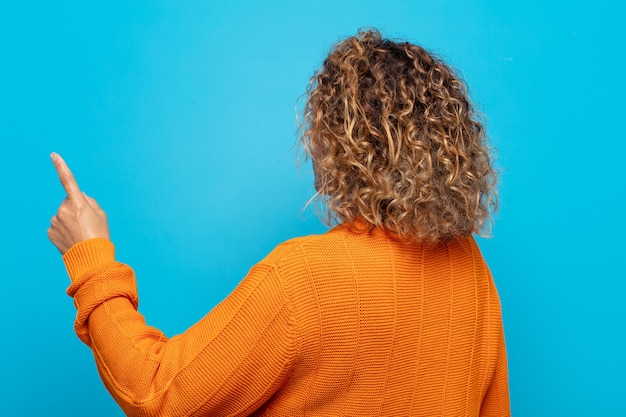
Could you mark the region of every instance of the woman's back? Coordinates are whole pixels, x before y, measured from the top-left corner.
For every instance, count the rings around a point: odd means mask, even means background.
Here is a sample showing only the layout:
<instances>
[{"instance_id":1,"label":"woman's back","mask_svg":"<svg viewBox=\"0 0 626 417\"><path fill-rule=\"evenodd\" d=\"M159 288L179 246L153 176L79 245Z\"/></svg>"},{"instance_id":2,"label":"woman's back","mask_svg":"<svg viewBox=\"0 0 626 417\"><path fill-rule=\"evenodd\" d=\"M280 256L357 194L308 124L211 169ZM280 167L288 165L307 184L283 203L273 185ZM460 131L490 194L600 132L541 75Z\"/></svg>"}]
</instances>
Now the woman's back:
<instances>
[{"instance_id":1,"label":"woman's back","mask_svg":"<svg viewBox=\"0 0 626 417\"><path fill-rule=\"evenodd\" d=\"M262 262L273 266L283 282L293 310L297 351L289 378L267 405L267 415L399 415L478 415L486 393L499 385L484 405L500 411L508 410L508 392L499 300L489 272L472 237L459 237L438 245L404 243L375 228L371 233L357 233L344 226L340 226L323 235L292 240L280 246ZM499 359L502 368L493 376Z\"/></svg>"}]
</instances>

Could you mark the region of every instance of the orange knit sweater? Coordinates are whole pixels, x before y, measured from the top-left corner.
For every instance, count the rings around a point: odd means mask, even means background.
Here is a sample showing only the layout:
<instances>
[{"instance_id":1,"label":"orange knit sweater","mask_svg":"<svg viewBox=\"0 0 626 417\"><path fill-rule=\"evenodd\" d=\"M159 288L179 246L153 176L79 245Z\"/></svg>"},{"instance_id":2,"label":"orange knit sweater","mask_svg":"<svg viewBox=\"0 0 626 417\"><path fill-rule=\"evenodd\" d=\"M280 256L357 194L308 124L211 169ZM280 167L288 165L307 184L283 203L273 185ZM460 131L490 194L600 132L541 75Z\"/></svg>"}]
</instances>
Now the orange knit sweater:
<instances>
[{"instance_id":1,"label":"orange knit sweater","mask_svg":"<svg viewBox=\"0 0 626 417\"><path fill-rule=\"evenodd\" d=\"M295 416L509 416L507 366L499 300L492 278L473 238L464 236L436 246L401 243L376 228L372 233L356 233L341 225L325 234L294 239L281 244L253 268L232 294L183 334L170 338L148 325L136 310L138 302L133 269L115 261L113 245L106 239L89 240L73 246L63 257L73 284L67 289L77 306L76 333L92 349L104 384L129 416L228 416L232 415Z\"/></svg>"}]
</instances>

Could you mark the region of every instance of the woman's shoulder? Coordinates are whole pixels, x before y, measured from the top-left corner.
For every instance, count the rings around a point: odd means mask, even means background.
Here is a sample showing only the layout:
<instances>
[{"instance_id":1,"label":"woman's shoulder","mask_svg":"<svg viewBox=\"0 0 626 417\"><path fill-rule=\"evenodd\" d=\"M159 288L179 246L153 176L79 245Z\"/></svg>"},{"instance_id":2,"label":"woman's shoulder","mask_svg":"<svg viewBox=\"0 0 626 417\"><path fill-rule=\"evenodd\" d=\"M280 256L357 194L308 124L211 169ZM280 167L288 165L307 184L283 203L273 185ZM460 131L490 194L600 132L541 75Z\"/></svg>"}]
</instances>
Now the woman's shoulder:
<instances>
[{"instance_id":1,"label":"woman's shoulder","mask_svg":"<svg viewBox=\"0 0 626 417\"><path fill-rule=\"evenodd\" d=\"M340 235L342 227L338 226L323 233L300 236L289 239L279 244L264 258L262 262L273 264L282 263L291 259L291 258L303 256L307 253L314 252L333 246L333 242L341 238Z\"/></svg>"}]
</instances>

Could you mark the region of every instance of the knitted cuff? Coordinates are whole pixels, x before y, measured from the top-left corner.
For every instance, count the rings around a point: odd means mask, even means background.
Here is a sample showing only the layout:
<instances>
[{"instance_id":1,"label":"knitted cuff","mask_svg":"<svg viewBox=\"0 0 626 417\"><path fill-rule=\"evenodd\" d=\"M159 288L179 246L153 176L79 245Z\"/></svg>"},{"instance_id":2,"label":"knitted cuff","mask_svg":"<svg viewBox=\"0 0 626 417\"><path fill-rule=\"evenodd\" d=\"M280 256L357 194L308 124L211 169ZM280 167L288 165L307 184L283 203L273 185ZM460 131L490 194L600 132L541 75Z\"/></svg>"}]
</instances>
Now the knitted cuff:
<instances>
[{"instance_id":1,"label":"knitted cuff","mask_svg":"<svg viewBox=\"0 0 626 417\"><path fill-rule=\"evenodd\" d=\"M136 310L138 306L138 299L134 273L130 267L114 260L114 248L110 241L103 239L92 239L75 245L65 254L63 258L69 273L72 283L67 290L67 294L74 298L74 303L77 309L75 324L75 330L79 338L87 345L91 345L88 329L88 322L89 316L93 310L108 300L118 297L124 297L130 300Z\"/></svg>"},{"instance_id":2,"label":"knitted cuff","mask_svg":"<svg viewBox=\"0 0 626 417\"><path fill-rule=\"evenodd\" d=\"M110 240L103 238L94 238L76 244L69 249L62 257L71 280L73 282L77 280L88 270L99 265L115 261L115 251L114 246Z\"/></svg>"}]
</instances>

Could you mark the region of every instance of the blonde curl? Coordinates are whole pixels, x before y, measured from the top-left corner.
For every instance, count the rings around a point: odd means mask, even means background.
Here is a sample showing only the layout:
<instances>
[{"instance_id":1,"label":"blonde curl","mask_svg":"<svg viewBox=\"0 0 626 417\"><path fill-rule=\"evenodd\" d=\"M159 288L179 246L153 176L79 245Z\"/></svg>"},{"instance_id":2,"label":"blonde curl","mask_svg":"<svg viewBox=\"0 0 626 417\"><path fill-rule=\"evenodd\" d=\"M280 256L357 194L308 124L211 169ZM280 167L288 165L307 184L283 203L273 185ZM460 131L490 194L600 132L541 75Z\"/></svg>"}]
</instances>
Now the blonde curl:
<instances>
[{"instance_id":1,"label":"blonde curl","mask_svg":"<svg viewBox=\"0 0 626 417\"><path fill-rule=\"evenodd\" d=\"M483 232L496 206L496 173L490 159L491 151L486 142L485 131L468 97L465 84L444 62L419 46L406 42L399 43L385 39L375 30L365 30L335 46L309 84L300 141L307 156L311 158L315 174L316 200L326 209L323 218L327 223L366 224L368 229L381 227L405 239L440 243L458 235Z\"/></svg>"}]
</instances>

